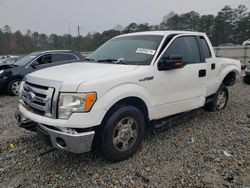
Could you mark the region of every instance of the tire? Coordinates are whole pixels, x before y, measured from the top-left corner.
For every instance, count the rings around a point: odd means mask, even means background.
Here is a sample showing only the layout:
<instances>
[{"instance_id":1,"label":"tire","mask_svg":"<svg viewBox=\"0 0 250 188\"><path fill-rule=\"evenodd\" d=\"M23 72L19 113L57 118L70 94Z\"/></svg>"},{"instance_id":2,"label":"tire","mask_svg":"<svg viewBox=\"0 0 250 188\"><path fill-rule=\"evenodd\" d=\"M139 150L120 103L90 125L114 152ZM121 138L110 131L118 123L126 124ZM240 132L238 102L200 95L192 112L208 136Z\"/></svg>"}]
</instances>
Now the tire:
<instances>
[{"instance_id":1,"label":"tire","mask_svg":"<svg viewBox=\"0 0 250 188\"><path fill-rule=\"evenodd\" d=\"M7 91L9 95L13 96L17 96L19 95L20 85L22 80L20 79L15 79L11 81L10 82L7 87Z\"/></svg>"},{"instance_id":2,"label":"tire","mask_svg":"<svg viewBox=\"0 0 250 188\"><path fill-rule=\"evenodd\" d=\"M222 110L226 108L229 96L229 93L227 87L223 85L221 85L217 92L215 94L211 102L208 103L204 106L205 110L209 111L213 111L213 112Z\"/></svg>"},{"instance_id":3,"label":"tire","mask_svg":"<svg viewBox=\"0 0 250 188\"><path fill-rule=\"evenodd\" d=\"M243 78L243 82L246 84L250 85L250 76L244 76Z\"/></svg>"},{"instance_id":4,"label":"tire","mask_svg":"<svg viewBox=\"0 0 250 188\"><path fill-rule=\"evenodd\" d=\"M100 133L101 139L100 148L102 156L109 161L116 162L124 160L136 153L140 146L142 142L145 132L145 122L144 117L140 110L132 106L125 105L114 108L101 129Z\"/></svg>"}]
</instances>

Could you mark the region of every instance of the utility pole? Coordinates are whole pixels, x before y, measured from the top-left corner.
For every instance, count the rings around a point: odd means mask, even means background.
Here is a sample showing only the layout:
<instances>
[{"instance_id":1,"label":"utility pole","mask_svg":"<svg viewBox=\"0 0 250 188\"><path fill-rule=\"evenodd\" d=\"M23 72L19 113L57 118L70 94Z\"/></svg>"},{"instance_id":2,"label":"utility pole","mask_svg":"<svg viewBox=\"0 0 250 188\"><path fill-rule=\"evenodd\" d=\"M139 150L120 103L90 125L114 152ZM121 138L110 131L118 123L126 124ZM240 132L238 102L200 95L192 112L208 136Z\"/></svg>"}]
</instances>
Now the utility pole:
<instances>
[{"instance_id":1,"label":"utility pole","mask_svg":"<svg viewBox=\"0 0 250 188\"><path fill-rule=\"evenodd\" d=\"M80 29L84 29L78 25L77 28L78 33L79 47L79 51L83 50L82 49L82 44L80 32Z\"/></svg>"},{"instance_id":2,"label":"utility pole","mask_svg":"<svg viewBox=\"0 0 250 188\"><path fill-rule=\"evenodd\" d=\"M68 24L68 48L70 51L70 44L71 46L70 39L70 21Z\"/></svg>"},{"instance_id":3,"label":"utility pole","mask_svg":"<svg viewBox=\"0 0 250 188\"><path fill-rule=\"evenodd\" d=\"M78 37L80 37L80 26L78 24Z\"/></svg>"}]
</instances>

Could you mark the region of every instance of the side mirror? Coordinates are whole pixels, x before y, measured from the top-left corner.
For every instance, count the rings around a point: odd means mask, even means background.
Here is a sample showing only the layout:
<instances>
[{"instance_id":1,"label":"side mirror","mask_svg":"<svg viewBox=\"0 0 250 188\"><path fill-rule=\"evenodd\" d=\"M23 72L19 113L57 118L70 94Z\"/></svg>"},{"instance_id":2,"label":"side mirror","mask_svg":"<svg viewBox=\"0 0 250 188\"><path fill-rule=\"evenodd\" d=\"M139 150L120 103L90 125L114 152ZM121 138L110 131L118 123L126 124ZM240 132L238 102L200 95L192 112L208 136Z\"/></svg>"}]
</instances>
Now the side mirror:
<instances>
[{"instance_id":1,"label":"side mirror","mask_svg":"<svg viewBox=\"0 0 250 188\"><path fill-rule=\"evenodd\" d=\"M172 56L165 57L161 58L158 64L158 70L162 71L167 70L179 69L184 67L185 65L183 61L183 57L181 56L172 55Z\"/></svg>"},{"instance_id":2,"label":"side mirror","mask_svg":"<svg viewBox=\"0 0 250 188\"><path fill-rule=\"evenodd\" d=\"M37 61L35 61L29 66L32 67L34 69L36 69L39 64Z\"/></svg>"}]
</instances>

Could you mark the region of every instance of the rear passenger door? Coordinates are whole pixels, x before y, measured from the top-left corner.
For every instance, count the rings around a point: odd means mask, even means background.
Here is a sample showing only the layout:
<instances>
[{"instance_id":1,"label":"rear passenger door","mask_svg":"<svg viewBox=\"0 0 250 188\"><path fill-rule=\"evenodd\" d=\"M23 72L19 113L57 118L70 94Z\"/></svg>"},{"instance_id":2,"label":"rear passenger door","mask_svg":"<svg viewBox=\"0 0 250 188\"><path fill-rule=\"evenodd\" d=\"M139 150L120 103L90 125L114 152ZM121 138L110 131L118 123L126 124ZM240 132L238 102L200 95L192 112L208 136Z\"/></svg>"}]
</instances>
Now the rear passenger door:
<instances>
[{"instance_id":1,"label":"rear passenger door","mask_svg":"<svg viewBox=\"0 0 250 188\"><path fill-rule=\"evenodd\" d=\"M197 108L203 106L205 101L206 89L206 63L202 59L199 44L196 36L184 35L174 37L163 53L160 57L159 60L162 58L168 58L171 56L183 56L184 67L178 69L159 71L155 74L154 84L156 85L154 91L154 101L156 105L156 116L162 117L167 116Z\"/></svg>"},{"instance_id":2,"label":"rear passenger door","mask_svg":"<svg viewBox=\"0 0 250 188\"><path fill-rule=\"evenodd\" d=\"M208 40L204 37L199 35L198 40L201 50L202 61L205 62L206 62L207 68L207 84L206 82L207 88L207 96L214 94L214 93L218 88L220 84L217 82L218 76L218 68L215 62L216 62L215 58L213 58L213 56L209 46L210 45L212 45L207 42ZM212 46L211 47L212 49Z\"/></svg>"}]
</instances>

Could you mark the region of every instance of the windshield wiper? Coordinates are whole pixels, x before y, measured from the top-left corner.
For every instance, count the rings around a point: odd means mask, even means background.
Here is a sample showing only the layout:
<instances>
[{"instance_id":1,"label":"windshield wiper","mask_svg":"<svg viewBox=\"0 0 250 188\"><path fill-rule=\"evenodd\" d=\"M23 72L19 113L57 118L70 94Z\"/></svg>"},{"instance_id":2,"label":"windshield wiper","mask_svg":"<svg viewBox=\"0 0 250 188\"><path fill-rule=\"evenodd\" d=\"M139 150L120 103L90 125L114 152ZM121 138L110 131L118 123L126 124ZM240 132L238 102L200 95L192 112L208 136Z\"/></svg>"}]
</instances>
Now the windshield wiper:
<instances>
[{"instance_id":1,"label":"windshield wiper","mask_svg":"<svg viewBox=\"0 0 250 188\"><path fill-rule=\"evenodd\" d=\"M121 58L117 59L103 59L96 61L99 62L109 62L117 64L123 64L127 65L128 64L124 61L122 61L126 58Z\"/></svg>"}]
</instances>

